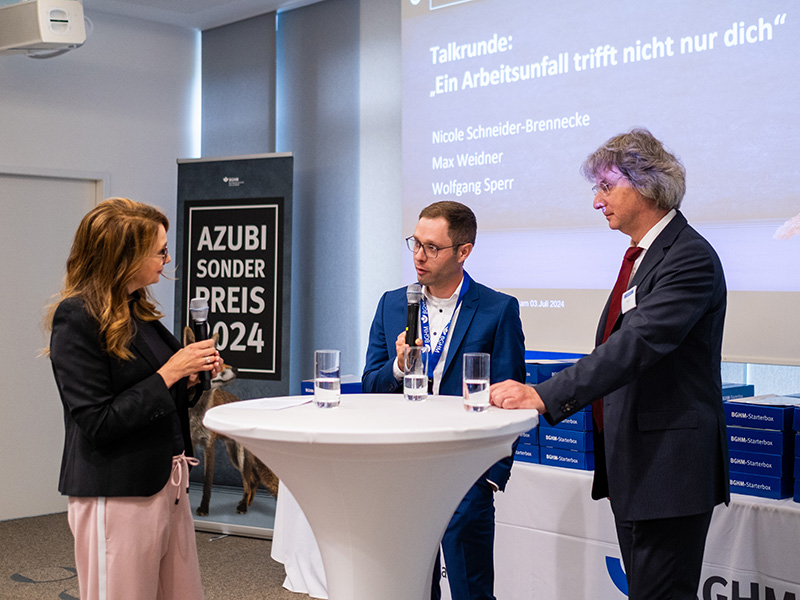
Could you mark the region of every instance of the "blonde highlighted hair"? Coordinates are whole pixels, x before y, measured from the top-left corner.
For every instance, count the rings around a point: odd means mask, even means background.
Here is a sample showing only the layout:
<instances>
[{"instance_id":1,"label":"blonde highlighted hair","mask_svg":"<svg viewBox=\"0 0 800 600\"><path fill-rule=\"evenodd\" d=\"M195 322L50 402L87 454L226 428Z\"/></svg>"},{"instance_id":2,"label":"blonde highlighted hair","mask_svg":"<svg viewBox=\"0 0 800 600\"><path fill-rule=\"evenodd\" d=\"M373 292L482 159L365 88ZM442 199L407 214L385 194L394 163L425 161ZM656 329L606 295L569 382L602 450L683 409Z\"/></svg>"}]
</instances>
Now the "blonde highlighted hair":
<instances>
[{"instance_id":1,"label":"blonde highlighted hair","mask_svg":"<svg viewBox=\"0 0 800 600\"><path fill-rule=\"evenodd\" d=\"M64 284L56 302L49 307L46 323L48 330L52 329L53 316L59 303L68 298L81 297L87 311L97 322L105 349L110 355L126 360L133 357L129 347L134 331L129 306L128 286L137 274L146 260L152 257L160 226L169 229L168 218L157 208L125 198L110 198L100 203L85 215L77 229L67 263ZM132 305L133 315L144 321L153 321L162 318L146 286L135 295Z\"/></svg>"}]
</instances>

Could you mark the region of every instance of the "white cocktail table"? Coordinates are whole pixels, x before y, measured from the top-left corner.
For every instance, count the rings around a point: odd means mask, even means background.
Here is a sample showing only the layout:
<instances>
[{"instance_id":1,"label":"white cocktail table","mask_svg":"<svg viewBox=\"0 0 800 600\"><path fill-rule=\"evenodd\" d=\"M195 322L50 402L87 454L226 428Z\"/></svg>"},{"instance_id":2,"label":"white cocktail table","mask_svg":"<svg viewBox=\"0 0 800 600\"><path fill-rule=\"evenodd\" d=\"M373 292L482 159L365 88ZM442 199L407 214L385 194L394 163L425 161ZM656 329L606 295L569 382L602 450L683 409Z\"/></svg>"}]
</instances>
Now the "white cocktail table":
<instances>
[{"instance_id":1,"label":"white cocktail table","mask_svg":"<svg viewBox=\"0 0 800 600\"><path fill-rule=\"evenodd\" d=\"M205 426L242 443L274 471L294 495L308 519L321 550L330 600L425 600L430 594L433 563L442 534L462 497L483 472L500 459L510 455L513 441L519 434L538 425L538 412L529 410L505 411L493 408L478 414L464 412L461 397L433 396L421 403L408 402L396 394L343 394L340 408L321 409L309 404L278 410L267 409L278 399L251 400L219 406L209 410L204 419Z\"/></svg>"}]
</instances>

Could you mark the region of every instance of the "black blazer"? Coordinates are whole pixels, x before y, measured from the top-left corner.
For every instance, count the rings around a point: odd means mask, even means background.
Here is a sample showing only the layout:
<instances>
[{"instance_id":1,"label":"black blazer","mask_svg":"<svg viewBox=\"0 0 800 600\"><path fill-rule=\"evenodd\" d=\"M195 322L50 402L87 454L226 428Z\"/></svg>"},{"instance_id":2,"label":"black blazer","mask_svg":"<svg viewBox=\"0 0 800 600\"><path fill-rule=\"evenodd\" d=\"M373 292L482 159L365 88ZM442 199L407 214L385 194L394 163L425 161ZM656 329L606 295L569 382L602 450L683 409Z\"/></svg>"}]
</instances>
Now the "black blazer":
<instances>
[{"instance_id":1,"label":"black blazer","mask_svg":"<svg viewBox=\"0 0 800 600\"><path fill-rule=\"evenodd\" d=\"M156 371L162 366L138 334L131 342L134 359L125 361L112 357L103 350L98 324L87 312L81 299L70 298L61 302L54 315L50 347L51 363L64 410L65 438L59 485L61 494L73 496L150 496L162 490L171 474L173 430L172 415L177 409L188 457L192 450L188 422L188 395L185 378L169 389ZM181 347L178 340L157 321L157 331L175 352Z\"/></svg>"},{"instance_id":2,"label":"black blazer","mask_svg":"<svg viewBox=\"0 0 800 600\"><path fill-rule=\"evenodd\" d=\"M593 498L609 497L616 518L627 521L686 516L709 511L717 504L729 501L727 438L721 394L721 346L726 305L726 287L721 263L712 247L687 222L679 211L648 249L628 288L636 286L636 306L621 314L609 339L601 344L608 307L607 303L598 327L595 351L549 380L535 386L548 410L544 418L555 423L601 396L603 400L605 429L601 437L595 432L596 457Z\"/></svg>"}]
</instances>

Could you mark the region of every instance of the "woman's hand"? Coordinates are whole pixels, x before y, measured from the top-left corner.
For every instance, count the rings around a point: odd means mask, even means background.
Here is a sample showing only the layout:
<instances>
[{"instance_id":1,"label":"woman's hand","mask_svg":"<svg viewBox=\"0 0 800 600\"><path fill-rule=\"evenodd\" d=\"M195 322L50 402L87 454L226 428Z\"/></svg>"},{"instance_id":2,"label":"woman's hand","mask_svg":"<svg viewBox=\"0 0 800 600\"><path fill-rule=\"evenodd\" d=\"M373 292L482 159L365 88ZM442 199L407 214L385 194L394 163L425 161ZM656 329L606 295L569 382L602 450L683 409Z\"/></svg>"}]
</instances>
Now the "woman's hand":
<instances>
[{"instance_id":1,"label":"woman's hand","mask_svg":"<svg viewBox=\"0 0 800 600\"><path fill-rule=\"evenodd\" d=\"M203 371L210 371L213 378L220 371L221 363L219 352L214 348L214 339L209 339L193 343L177 351L158 371L168 388L184 377L190 377L189 385L195 385L199 380L198 372Z\"/></svg>"},{"instance_id":2,"label":"woman's hand","mask_svg":"<svg viewBox=\"0 0 800 600\"><path fill-rule=\"evenodd\" d=\"M190 374L187 382L187 388L191 388L200 383L200 377L198 372L193 372L195 373ZM211 379L213 380L217 375L223 371L224 365L224 361L220 358L215 367L211 371Z\"/></svg>"}]
</instances>

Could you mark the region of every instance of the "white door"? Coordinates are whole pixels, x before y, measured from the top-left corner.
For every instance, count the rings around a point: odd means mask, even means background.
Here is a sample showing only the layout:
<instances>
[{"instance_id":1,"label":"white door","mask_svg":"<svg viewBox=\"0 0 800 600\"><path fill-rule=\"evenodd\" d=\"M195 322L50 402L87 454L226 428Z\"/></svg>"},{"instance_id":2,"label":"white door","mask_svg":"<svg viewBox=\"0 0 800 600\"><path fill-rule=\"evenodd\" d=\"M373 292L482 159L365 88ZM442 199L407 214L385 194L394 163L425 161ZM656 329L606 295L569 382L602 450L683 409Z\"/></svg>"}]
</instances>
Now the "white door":
<instances>
[{"instance_id":1,"label":"white door","mask_svg":"<svg viewBox=\"0 0 800 600\"><path fill-rule=\"evenodd\" d=\"M61 497L57 488L63 441L63 415L48 358L40 355L49 342L43 327L45 308L62 285L66 261L74 234L81 218L96 202L100 182L86 179L69 179L0 173L0 287L3 291L0 306L0 361L3 380L0 384L0 435L2 450L0 456L0 520L40 515L66 510L66 499Z\"/></svg>"}]
</instances>

